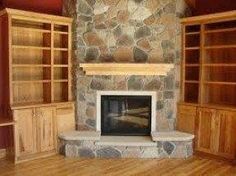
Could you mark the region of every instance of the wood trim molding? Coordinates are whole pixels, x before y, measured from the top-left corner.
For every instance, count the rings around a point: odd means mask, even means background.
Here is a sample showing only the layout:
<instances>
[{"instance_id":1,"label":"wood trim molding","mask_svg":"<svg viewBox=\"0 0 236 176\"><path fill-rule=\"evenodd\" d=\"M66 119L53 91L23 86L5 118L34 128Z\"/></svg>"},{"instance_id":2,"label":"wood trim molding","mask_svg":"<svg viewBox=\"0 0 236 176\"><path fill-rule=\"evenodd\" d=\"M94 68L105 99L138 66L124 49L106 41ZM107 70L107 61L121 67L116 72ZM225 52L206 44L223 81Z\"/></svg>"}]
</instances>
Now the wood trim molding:
<instances>
[{"instance_id":1,"label":"wood trim molding","mask_svg":"<svg viewBox=\"0 0 236 176\"><path fill-rule=\"evenodd\" d=\"M7 8L1 11L0 12L0 16L6 14L6 13L11 15L13 16L17 16L17 17L21 16L22 17L27 17L27 19L30 15L30 18L36 19L39 18L50 21L55 21L59 23L70 23L74 20L71 18L61 16L51 15L40 13L33 12L21 10L14 9L8 8Z\"/></svg>"},{"instance_id":2,"label":"wood trim molding","mask_svg":"<svg viewBox=\"0 0 236 176\"><path fill-rule=\"evenodd\" d=\"M86 75L161 75L166 76L169 71L174 68L174 64L148 64L122 63L86 63L78 65L82 68Z\"/></svg>"},{"instance_id":3,"label":"wood trim molding","mask_svg":"<svg viewBox=\"0 0 236 176\"><path fill-rule=\"evenodd\" d=\"M228 20L231 19L236 19L236 10L231 11L225 12L211 14L207 15L196 16L192 17L183 18L181 21L182 24L197 23L210 23L211 21L215 21L214 22L223 20L228 19Z\"/></svg>"}]
</instances>

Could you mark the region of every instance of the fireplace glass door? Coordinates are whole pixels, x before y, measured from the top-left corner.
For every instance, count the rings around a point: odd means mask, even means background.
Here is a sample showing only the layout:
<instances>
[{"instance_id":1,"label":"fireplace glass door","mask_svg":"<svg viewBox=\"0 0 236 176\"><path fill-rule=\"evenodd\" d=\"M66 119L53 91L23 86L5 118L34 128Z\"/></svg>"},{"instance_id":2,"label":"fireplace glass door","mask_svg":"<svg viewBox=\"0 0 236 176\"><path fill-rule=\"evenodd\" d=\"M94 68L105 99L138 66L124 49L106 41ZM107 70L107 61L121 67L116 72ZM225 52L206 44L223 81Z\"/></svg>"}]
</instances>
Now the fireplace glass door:
<instances>
[{"instance_id":1,"label":"fireplace glass door","mask_svg":"<svg viewBox=\"0 0 236 176\"><path fill-rule=\"evenodd\" d=\"M132 136L141 136L150 135L151 127L151 96L101 96L101 129L102 135Z\"/></svg>"}]
</instances>

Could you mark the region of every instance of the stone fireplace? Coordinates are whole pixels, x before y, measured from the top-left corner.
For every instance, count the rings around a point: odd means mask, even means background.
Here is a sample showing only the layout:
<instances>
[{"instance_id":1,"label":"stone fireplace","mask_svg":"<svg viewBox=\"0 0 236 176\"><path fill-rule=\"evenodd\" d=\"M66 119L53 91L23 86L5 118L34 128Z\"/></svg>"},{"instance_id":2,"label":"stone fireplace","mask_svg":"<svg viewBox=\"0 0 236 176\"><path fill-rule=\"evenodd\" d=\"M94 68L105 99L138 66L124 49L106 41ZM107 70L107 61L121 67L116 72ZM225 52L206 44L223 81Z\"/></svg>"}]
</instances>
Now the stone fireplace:
<instances>
[{"instance_id":1,"label":"stone fireplace","mask_svg":"<svg viewBox=\"0 0 236 176\"><path fill-rule=\"evenodd\" d=\"M181 42L181 31L180 18L188 15L189 9L183 0L138 0L64 0L64 5L63 10L65 15L73 18L73 35L74 63L143 63L147 64L152 63L165 63L174 64L174 68L169 72L167 76L161 76L157 75L153 76L125 75L85 75L81 69L75 69L75 78L76 82L75 91L76 103L78 108L76 108L77 113L76 117L78 130L85 131L96 131L97 123L96 91L155 91L157 100L155 106L156 112L156 127L157 131L172 131L175 129L176 109L176 103L179 97L180 70Z\"/></svg>"},{"instance_id":2,"label":"stone fireplace","mask_svg":"<svg viewBox=\"0 0 236 176\"><path fill-rule=\"evenodd\" d=\"M192 142L193 136L183 133L175 132L176 106L179 97L181 38L181 26L179 20L189 12L184 0L93 0L64 0L64 15L74 18L73 29L73 41L76 87L75 85L77 131L61 135L60 152L66 156L71 157L125 157L154 158L171 157L184 158L192 155ZM114 132L111 136L103 136L110 131L102 131L102 108L101 99L105 98L112 106L117 106L111 112L115 113L117 118L122 118L122 114L125 116L130 115L127 103L134 100L125 99L124 96L140 96L151 97L151 110L144 112L150 114L150 121L144 124L150 123L150 126L136 136L123 136L130 131L127 131L118 137ZM173 64L174 68L169 71L167 75L112 75L88 75L78 67L80 63L141 63L145 64L156 63L164 63ZM106 99L106 96L115 96L119 96L122 100L111 103L111 99ZM124 120L137 121L147 118L147 114L141 117L139 113L138 117ZM134 123L132 131L136 131ZM141 106L139 103L134 106ZM144 104L145 109L148 104Z\"/></svg>"},{"instance_id":3,"label":"stone fireplace","mask_svg":"<svg viewBox=\"0 0 236 176\"><path fill-rule=\"evenodd\" d=\"M81 130L79 127L77 131L65 133L60 135L60 153L68 157L84 157L119 158L167 158L184 158L192 156L192 143L193 135L172 130L172 131L165 127L166 132L161 132L159 127L164 124L158 124L158 114L157 103L159 100L158 92L154 91L141 90L137 91L132 90L116 90L112 87L111 90L96 90L91 91L91 97L95 103L88 106L95 107L91 112L86 111L87 115L91 114L94 115L94 123L86 122L94 126L94 130ZM93 81L102 77L102 79L107 79L110 84L106 84L111 87L116 86L116 76L100 76L96 75L91 77L91 81L90 86L101 88L101 84L93 82ZM151 88L155 89L155 76L143 76L142 80L151 79L153 84L148 84ZM79 106L79 110L87 110L83 106ZM126 76L119 77L125 80ZM133 86L135 87L139 84L135 84ZM123 85L126 83L124 80ZM86 87L89 89L92 87Z\"/></svg>"},{"instance_id":4,"label":"stone fireplace","mask_svg":"<svg viewBox=\"0 0 236 176\"><path fill-rule=\"evenodd\" d=\"M156 92L142 91L97 91L97 131L101 131L101 135L127 136L150 136L151 132L156 131L156 113L155 109L156 97Z\"/></svg>"}]
</instances>

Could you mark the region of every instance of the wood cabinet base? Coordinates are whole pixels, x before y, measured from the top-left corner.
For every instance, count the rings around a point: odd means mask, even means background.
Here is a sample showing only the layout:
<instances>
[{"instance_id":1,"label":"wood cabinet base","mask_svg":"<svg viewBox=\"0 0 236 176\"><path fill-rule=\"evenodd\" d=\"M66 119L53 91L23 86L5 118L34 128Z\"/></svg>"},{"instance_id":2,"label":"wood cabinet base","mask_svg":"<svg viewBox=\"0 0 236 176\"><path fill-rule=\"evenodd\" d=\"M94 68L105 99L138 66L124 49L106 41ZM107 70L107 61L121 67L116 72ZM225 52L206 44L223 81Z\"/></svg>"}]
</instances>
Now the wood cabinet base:
<instances>
[{"instance_id":1,"label":"wood cabinet base","mask_svg":"<svg viewBox=\"0 0 236 176\"><path fill-rule=\"evenodd\" d=\"M211 156L215 156L218 158L224 158L230 161L236 160L236 109L230 109L232 110L216 107L209 107L197 105L191 105L182 103L178 105L177 127L179 131L188 132L193 132L195 135L195 151L200 153L204 153Z\"/></svg>"},{"instance_id":2,"label":"wood cabinet base","mask_svg":"<svg viewBox=\"0 0 236 176\"><path fill-rule=\"evenodd\" d=\"M42 106L44 107L34 107L23 109L17 109L13 110L13 116L15 121L14 132L14 146L15 144L14 159L15 163L36 159L52 155L57 153L57 143L58 133L65 130L69 128L75 129L75 124L74 103L65 103L64 105L56 106L49 105L48 107ZM66 129L62 127L66 127Z\"/></svg>"}]
</instances>

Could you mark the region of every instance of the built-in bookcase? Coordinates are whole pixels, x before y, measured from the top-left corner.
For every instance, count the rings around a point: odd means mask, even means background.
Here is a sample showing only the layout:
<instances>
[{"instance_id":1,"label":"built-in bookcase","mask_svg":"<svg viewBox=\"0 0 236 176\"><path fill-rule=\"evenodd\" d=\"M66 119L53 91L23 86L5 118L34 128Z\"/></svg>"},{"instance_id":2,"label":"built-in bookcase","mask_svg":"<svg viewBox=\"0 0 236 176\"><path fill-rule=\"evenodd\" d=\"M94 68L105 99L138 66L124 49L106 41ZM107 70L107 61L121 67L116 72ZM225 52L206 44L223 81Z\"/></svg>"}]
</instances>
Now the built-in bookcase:
<instances>
[{"instance_id":1,"label":"built-in bookcase","mask_svg":"<svg viewBox=\"0 0 236 176\"><path fill-rule=\"evenodd\" d=\"M11 24L12 28L11 34L12 38L11 47L12 54L11 79L12 94L11 95L11 104L16 105L42 103L64 102L72 100L70 92L71 87L70 66L70 52L71 48L70 43L70 26L65 24L58 24L50 22L44 22L19 19L13 19Z\"/></svg>"},{"instance_id":2,"label":"built-in bookcase","mask_svg":"<svg viewBox=\"0 0 236 176\"><path fill-rule=\"evenodd\" d=\"M184 25L184 34L183 41L184 45L183 50L184 54L183 69L183 101L189 103L198 103L206 105L232 106L236 106L236 59L235 55L236 51L236 19L228 19L225 21L223 20L209 23L189 24Z\"/></svg>"},{"instance_id":3,"label":"built-in bookcase","mask_svg":"<svg viewBox=\"0 0 236 176\"><path fill-rule=\"evenodd\" d=\"M184 57L185 57L183 66L184 74L183 82L184 92L184 99L186 102L193 103L197 103L199 100L199 96L200 66L200 29L201 29L200 25L189 25L184 28L185 33L184 38Z\"/></svg>"},{"instance_id":4,"label":"built-in bookcase","mask_svg":"<svg viewBox=\"0 0 236 176\"><path fill-rule=\"evenodd\" d=\"M182 79L181 100L178 105L177 124L177 130L194 134L195 136L195 153L199 154L200 153L215 156L226 159L234 162L236 158L236 119L236 60L236 11L230 11L219 13L199 16L182 19L183 29L183 48Z\"/></svg>"},{"instance_id":5,"label":"built-in bookcase","mask_svg":"<svg viewBox=\"0 0 236 176\"><path fill-rule=\"evenodd\" d=\"M203 64L202 77L203 86L202 97L202 104L215 104L232 106L236 106L236 59L235 55L236 51L236 20L228 20L230 21L225 21L214 23L204 25L203 33L204 33L203 57L202 60Z\"/></svg>"},{"instance_id":6,"label":"built-in bookcase","mask_svg":"<svg viewBox=\"0 0 236 176\"><path fill-rule=\"evenodd\" d=\"M72 80L71 71L71 29L72 19L66 17L43 14L12 9L4 9L0 14L0 149L6 149L7 154L15 163L35 158L43 157L57 153L57 143L58 131L63 132L62 125L66 126L70 118L74 121L74 107L71 92L71 84ZM71 130L74 130L75 125L71 123ZM63 125L58 124L63 123Z\"/></svg>"}]
</instances>

